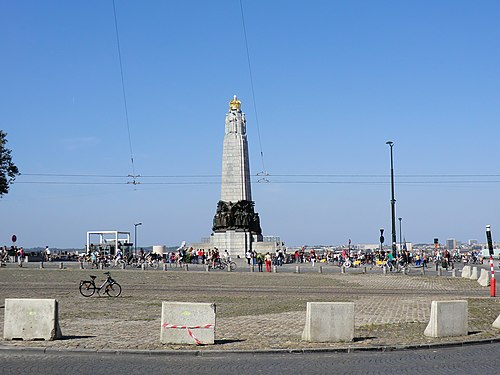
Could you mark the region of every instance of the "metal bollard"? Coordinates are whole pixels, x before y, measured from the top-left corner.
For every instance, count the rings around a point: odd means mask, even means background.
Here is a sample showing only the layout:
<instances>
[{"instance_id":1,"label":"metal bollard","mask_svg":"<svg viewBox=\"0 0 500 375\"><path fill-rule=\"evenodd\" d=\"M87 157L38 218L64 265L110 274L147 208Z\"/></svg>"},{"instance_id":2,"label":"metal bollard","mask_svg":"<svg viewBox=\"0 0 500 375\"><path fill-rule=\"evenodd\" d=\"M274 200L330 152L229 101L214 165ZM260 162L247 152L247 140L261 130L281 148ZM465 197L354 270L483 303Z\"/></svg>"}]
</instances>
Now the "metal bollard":
<instances>
[{"instance_id":1,"label":"metal bollard","mask_svg":"<svg viewBox=\"0 0 500 375\"><path fill-rule=\"evenodd\" d=\"M84 269L84 263L82 262L80 262L80 269Z\"/></svg>"},{"instance_id":2,"label":"metal bollard","mask_svg":"<svg viewBox=\"0 0 500 375\"><path fill-rule=\"evenodd\" d=\"M185 265L184 269L185 267L185 271L189 271L189 264L187 263L185 263L184 267Z\"/></svg>"},{"instance_id":3,"label":"metal bollard","mask_svg":"<svg viewBox=\"0 0 500 375\"><path fill-rule=\"evenodd\" d=\"M205 270L206 272L210 272L210 267L207 263L205 266Z\"/></svg>"},{"instance_id":4,"label":"metal bollard","mask_svg":"<svg viewBox=\"0 0 500 375\"><path fill-rule=\"evenodd\" d=\"M167 271L167 264L165 263L164 262L162 267L163 271Z\"/></svg>"},{"instance_id":5,"label":"metal bollard","mask_svg":"<svg viewBox=\"0 0 500 375\"><path fill-rule=\"evenodd\" d=\"M121 269L124 270L126 267L126 263L122 263L121 265Z\"/></svg>"},{"instance_id":6,"label":"metal bollard","mask_svg":"<svg viewBox=\"0 0 500 375\"><path fill-rule=\"evenodd\" d=\"M342 265L341 269L341 273L344 274L345 274L345 266Z\"/></svg>"},{"instance_id":7,"label":"metal bollard","mask_svg":"<svg viewBox=\"0 0 500 375\"><path fill-rule=\"evenodd\" d=\"M438 268L437 271L437 276L442 276L442 268Z\"/></svg>"},{"instance_id":8,"label":"metal bollard","mask_svg":"<svg viewBox=\"0 0 500 375\"><path fill-rule=\"evenodd\" d=\"M367 268L368 267L364 266L363 273L366 274L367 272Z\"/></svg>"},{"instance_id":9,"label":"metal bollard","mask_svg":"<svg viewBox=\"0 0 500 375\"><path fill-rule=\"evenodd\" d=\"M250 267L250 272L253 272L251 273L255 272L255 266L252 264Z\"/></svg>"},{"instance_id":10,"label":"metal bollard","mask_svg":"<svg viewBox=\"0 0 500 375\"><path fill-rule=\"evenodd\" d=\"M382 269L383 269L383 274L386 275L387 273L387 267L384 266Z\"/></svg>"},{"instance_id":11,"label":"metal bollard","mask_svg":"<svg viewBox=\"0 0 500 375\"><path fill-rule=\"evenodd\" d=\"M63 262L60 262L59 267L60 269L64 269L64 267Z\"/></svg>"},{"instance_id":12,"label":"metal bollard","mask_svg":"<svg viewBox=\"0 0 500 375\"><path fill-rule=\"evenodd\" d=\"M272 269L274 273L277 273L278 271L277 266L273 266L273 269Z\"/></svg>"},{"instance_id":13,"label":"metal bollard","mask_svg":"<svg viewBox=\"0 0 500 375\"><path fill-rule=\"evenodd\" d=\"M43 263L45 262L41 261L39 267L41 269L45 268L44 267L44 264Z\"/></svg>"},{"instance_id":14,"label":"metal bollard","mask_svg":"<svg viewBox=\"0 0 500 375\"><path fill-rule=\"evenodd\" d=\"M452 269L451 273L451 277L456 277L456 269Z\"/></svg>"},{"instance_id":15,"label":"metal bollard","mask_svg":"<svg viewBox=\"0 0 500 375\"><path fill-rule=\"evenodd\" d=\"M144 263L141 264L141 268L144 272L146 269L146 264Z\"/></svg>"},{"instance_id":16,"label":"metal bollard","mask_svg":"<svg viewBox=\"0 0 500 375\"><path fill-rule=\"evenodd\" d=\"M421 271L421 275L425 275L425 267L422 266Z\"/></svg>"},{"instance_id":17,"label":"metal bollard","mask_svg":"<svg viewBox=\"0 0 500 375\"><path fill-rule=\"evenodd\" d=\"M300 267L298 264L296 267L295 273L301 274L300 273Z\"/></svg>"},{"instance_id":18,"label":"metal bollard","mask_svg":"<svg viewBox=\"0 0 500 375\"><path fill-rule=\"evenodd\" d=\"M322 266L319 266L318 271L318 273L323 273L323 269Z\"/></svg>"}]
</instances>

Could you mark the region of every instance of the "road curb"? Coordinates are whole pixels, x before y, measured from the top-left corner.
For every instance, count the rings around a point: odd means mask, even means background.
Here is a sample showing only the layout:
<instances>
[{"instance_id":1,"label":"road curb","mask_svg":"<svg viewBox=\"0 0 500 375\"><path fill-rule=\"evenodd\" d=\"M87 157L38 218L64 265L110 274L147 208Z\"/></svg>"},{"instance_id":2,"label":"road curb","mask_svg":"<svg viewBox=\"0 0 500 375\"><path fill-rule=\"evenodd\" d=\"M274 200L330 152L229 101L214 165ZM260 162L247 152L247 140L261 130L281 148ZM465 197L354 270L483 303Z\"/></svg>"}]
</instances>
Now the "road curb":
<instances>
[{"instance_id":1,"label":"road curb","mask_svg":"<svg viewBox=\"0 0 500 375\"><path fill-rule=\"evenodd\" d=\"M500 337L479 340L439 343L404 345L371 346L361 347L344 347L334 348L268 349L246 350L184 350L149 350L127 349L95 349L73 348L57 348L25 347L0 345L0 351L21 352L30 352L52 354L87 354L91 353L111 355L129 355L162 356L182 355L191 356L219 356L223 354L237 355L246 354L252 355L299 354L340 353L348 354L358 352L381 352L415 350L428 350L455 347L462 347L466 346L491 344L500 342Z\"/></svg>"}]
</instances>

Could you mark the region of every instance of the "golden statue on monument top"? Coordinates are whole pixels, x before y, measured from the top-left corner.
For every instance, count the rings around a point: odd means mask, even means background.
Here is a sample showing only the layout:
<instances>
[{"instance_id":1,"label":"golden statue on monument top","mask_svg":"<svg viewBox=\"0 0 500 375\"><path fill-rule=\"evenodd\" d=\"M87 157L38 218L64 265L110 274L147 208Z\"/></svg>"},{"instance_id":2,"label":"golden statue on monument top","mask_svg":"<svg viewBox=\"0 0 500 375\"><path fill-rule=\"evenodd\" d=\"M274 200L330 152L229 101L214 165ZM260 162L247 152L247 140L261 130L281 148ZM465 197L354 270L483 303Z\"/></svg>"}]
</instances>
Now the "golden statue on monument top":
<instances>
[{"instance_id":1,"label":"golden statue on monument top","mask_svg":"<svg viewBox=\"0 0 500 375\"><path fill-rule=\"evenodd\" d=\"M232 101L230 101L229 106L230 106L230 110L240 110L241 106L241 101L238 100L236 95L234 95L234 97Z\"/></svg>"}]
</instances>

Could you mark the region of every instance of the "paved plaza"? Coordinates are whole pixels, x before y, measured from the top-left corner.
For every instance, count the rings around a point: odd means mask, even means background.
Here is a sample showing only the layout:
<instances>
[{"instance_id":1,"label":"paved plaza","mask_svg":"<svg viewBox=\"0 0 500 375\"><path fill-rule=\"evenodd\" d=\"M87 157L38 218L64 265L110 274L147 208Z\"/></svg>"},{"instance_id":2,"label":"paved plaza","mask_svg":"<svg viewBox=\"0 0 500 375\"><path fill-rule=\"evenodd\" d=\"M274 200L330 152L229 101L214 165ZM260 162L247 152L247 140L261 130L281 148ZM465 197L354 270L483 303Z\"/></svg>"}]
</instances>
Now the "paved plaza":
<instances>
[{"instance_id":1,"label":"paved plaza","mask_svg":"<svg viewBox=\"0 0 500 375\"><path fill-rule=\"evenodd\" d=\"M206 272L203 265L190 265L188 270L173 267L166 270L111 269L112 275L123 286L122 296L115 299L95 296L88 298L82 297L78 290L79 281L88 278L90 274L98 276L97 280L105 279L102 270L79 270L79 263L65 263L62 270L59 263L46 264L42 270L37 262L19 268L12 264L0 270L0 333L3 338L4 298L56 298L59 302L59 316L63 339L55 341L3 341L1 346L44 347L48 348L162 350L174 349L238 351L242 350L350 348L415 346L444 343L499 339L500 331L492 328L491 324L500 313L500 299L489 297L489 288L482 287L475 281L452 276L445 269L440 277L433 269L422 275L420 269L411 269L410 274L394 273L383 274L381 268L367 269L365 274L363 268L349 269L343 274L338 266L324 264L322 273L317 272L319 265L301 264L301 274L295 273L296 264L280 266L277 273L253 273L240 261L236 272L216 271ZM202 347L159 344L161 301L211 302L217 305L216 345ZM355 303L355 340L351 343L318 344L300 341L305 322L306 302L348 301ZM469 332L468 336L440 339L425 337L423 333L429 319L431 301L465 299L469 302Z\"/></svg>"}]
</instances>

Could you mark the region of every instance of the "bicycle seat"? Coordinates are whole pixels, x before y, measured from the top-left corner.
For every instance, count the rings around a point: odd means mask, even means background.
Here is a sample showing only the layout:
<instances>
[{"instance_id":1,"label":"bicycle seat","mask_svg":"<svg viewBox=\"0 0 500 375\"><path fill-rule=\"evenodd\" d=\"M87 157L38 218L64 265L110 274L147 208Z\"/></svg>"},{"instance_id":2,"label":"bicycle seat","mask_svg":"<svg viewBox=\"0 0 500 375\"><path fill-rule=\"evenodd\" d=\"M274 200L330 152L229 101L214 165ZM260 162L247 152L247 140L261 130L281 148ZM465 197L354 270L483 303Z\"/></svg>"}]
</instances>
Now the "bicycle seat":
<instances>
[{"instance_id":1,"label":"bicycle seat","mask_svg":"<svg viewBox=\"0 0 500 375\"><path fill-rule=\"evenodd\" d=\"M92 279L95 279L97 277L95 276L90 275L91 280Z\"/></svg>"},{"instance_id":2,"label":"bicycle seat","mask_svg":"<svg viewBox=\"0 0 500 375\"><path fill-rule=\"evenodd\" d=\"M110 275L110 272L104 272L105 275Z\"/></svg>"}]
</instances>

